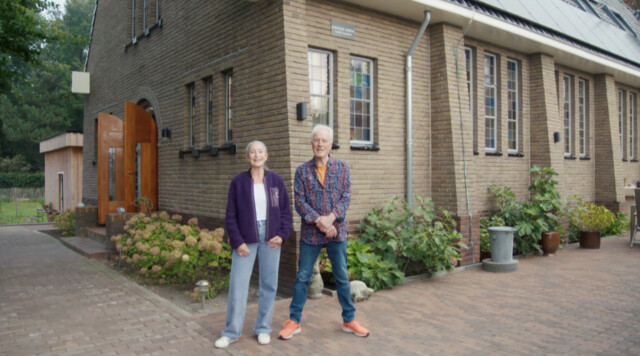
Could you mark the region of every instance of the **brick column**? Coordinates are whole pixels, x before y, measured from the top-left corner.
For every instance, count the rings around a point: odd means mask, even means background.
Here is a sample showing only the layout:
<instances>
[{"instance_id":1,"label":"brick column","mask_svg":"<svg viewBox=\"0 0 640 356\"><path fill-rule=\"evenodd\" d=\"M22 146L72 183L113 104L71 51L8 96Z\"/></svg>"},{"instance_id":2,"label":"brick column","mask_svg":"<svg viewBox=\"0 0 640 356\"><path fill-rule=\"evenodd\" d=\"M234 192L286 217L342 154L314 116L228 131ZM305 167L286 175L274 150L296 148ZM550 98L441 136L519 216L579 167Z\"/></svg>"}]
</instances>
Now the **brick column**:
<instances>
[{"instance_id":1,"label":"brick column","mask_svg":"<svg viewBox=\"0 0 640 356\"><path fill-rule=\"evenodd\" d=\"M75 232L76 236L86 236L86 229L90 227L97 227L97 218L98 210L97 206L87 206L82 208L78 207L75 208L76 216L76 230Z\"/></svg>"}]
</instances>

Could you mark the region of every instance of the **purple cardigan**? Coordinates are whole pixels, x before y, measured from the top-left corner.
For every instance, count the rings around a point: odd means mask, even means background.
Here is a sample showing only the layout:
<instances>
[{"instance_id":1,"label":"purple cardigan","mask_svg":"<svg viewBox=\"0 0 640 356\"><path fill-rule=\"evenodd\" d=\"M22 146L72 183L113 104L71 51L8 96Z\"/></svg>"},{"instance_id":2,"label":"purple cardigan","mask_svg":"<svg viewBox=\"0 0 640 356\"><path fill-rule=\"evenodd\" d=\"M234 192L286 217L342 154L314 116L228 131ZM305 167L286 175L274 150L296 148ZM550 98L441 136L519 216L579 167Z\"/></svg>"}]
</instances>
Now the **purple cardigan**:
<instances>
[{"instance_id":1,"label":"purple cardigan","mask_svg":"<svg viewBox=\"0 0 640 356\"><path fill-rule=\"evenodd\" d=\"M234 250L244 243L259 243L258 236L253 187L255 187L249 170L236 175L231 182L229 189L225 223L231 246ZM279 236L283 239L283 243L288 239L292 225L292 216L287 191L281 177L274 172L265 169L264 183L267 194L267 231L266 240Z\"/></svg>"}]
</instances>

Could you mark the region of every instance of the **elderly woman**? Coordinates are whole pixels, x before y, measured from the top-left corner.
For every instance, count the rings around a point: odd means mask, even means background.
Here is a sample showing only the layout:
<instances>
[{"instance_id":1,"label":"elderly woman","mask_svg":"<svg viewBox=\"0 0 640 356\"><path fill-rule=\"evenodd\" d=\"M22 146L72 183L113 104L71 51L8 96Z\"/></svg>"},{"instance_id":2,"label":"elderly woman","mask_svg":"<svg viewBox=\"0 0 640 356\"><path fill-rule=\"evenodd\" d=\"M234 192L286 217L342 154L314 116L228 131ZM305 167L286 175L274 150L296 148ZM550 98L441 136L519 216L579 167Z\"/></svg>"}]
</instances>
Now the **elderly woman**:
<instances>
[{"instance_id":1,"label":"elderly woman","mask_svg":"<svg viewBox=\"0 0 640 356\"><path fill-rule=\"evenodd\" d=\"M217 348L224 348L236 341L241 336L248 295L249 285L256 256L259 262L259 294L257 318L254 330L260 344L264 345L270 342L271 325L277 288L281 244L287 240L292 226L292 216L287 192L282 177L264 167L268 157L266 145L259 141L253 141L246 146L246 157L251 166L249 170L236 175L231 182L228 193L226 216L226 227L233 253L229 288L226 327L222 332L222 336L214 343Z\"/></svg>"}]
</instances>

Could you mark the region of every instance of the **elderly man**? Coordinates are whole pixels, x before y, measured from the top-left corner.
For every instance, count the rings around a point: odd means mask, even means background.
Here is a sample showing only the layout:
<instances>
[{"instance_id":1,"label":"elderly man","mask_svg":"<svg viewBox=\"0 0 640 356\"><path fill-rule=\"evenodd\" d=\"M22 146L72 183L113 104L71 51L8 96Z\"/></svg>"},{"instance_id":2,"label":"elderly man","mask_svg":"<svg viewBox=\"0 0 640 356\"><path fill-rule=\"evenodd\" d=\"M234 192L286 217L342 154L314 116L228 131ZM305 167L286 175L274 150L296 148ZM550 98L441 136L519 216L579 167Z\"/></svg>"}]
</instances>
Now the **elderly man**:
<instances>
[{"instance_id":1,"label":"elderly man","mask_svg":"<svg viewBox=\"0 0 640 356\"><path fill-rule=\"evenodd\" d=\"M322 248L325 247L332 266L339 302L342 308L343 330L365 338L370 332L355 320L355 307L351 299L347 269L346 212L350 202L350 180L348 164L329 156L333 141L333 129L324 125L316 125L312 131L312 147L315 157L297 168L294 181L295 207L302 219L297 277L293 289L293 295L290 307L290 317L277 337L286 340L301 332L300 323L315 262Z\"/></svg>"}]
</instances>

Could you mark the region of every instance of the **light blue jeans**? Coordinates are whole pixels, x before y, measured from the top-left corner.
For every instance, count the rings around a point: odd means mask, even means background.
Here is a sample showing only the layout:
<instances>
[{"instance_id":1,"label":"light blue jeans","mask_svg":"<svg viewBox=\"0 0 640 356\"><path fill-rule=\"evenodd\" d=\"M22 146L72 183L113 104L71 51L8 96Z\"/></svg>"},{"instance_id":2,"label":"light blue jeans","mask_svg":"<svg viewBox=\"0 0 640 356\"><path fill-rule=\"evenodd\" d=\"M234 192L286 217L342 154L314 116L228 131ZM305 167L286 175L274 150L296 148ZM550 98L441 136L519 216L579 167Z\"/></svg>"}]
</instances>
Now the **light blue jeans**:
<instances>
[{"instance_id":1,"label":"light blue jeans","mask_svg":"<svg viewBox=\"0 0 640 356\"><path fill-rule=\"evenodd\" d=\"M300 323L303 309L307 299L308 288L312 274L314 265L322 248L326 247L327 253L331 263L338 296L338 300L342 308L342 317L344 322L350 322L354 319L356 310L351 298L350 285L347 269L347 240L340 242L329 241L326 245L310 245L300 241L299 248L299 253L298 270L295 283L294 283L292 300L290 304L290 319L296 322Z\"/></svg>"},{"instance_id":2,"label":"light blue jeans","mask_svg":"<svg viewBox=\"0 0 640 356\"><path fill-rule=\"evenodd\" d=\"M259 294L257 320L254 329L255 336L261 333L271 334L271 325L278 282L278 273L281 247L274 249L266 244L266 221L258 221L259 242L247 244L251 254L246 257L239 256L236 250L233 250L232 264L230 276L226 322L226 327L221 334L233 340L241 336L243 327L250 281L256 256L258 257L259 271Z\"/></svg>"}]
</instances>

